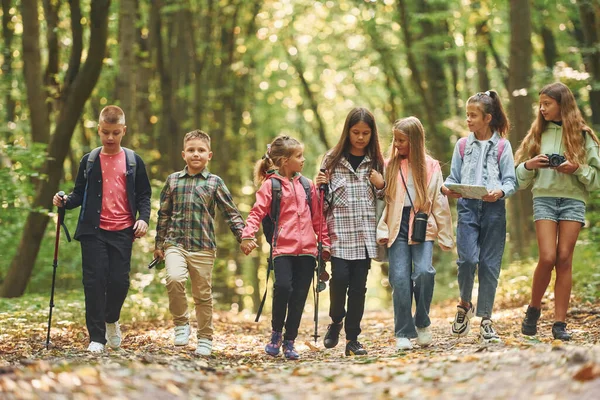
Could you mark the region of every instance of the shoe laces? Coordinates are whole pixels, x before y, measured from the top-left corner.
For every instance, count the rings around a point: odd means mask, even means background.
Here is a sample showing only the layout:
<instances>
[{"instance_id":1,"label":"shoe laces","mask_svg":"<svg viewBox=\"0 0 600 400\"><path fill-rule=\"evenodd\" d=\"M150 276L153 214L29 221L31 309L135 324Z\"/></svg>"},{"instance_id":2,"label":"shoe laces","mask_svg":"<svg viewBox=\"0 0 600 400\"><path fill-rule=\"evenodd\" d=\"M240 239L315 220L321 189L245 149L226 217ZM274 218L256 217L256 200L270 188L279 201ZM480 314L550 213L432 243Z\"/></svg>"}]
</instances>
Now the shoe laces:
<instances>
[{"instance_id":1,"label":"shoe laces","mask_svg":"<svg viewBox=\"0 0 600 400\"><path fill-rule=\"evenodd\" d=\"M462 324L464 321L466 317L466 312L462 311L464 310L459 310L457 313L456 319L459 324Z\"/></svg>"},{"instance_id":2,"label":"shoe laces","mask_svg":"<svg viewBox=\"0 0 600 400\"><path fill-rule=\"evenodd\" d=\"M271 337L270 345L277 346L281 345L281 343L282 333L277 331L273 331Z\"/></svg>"},{"instance_id":3,"label":"shoe laces","mask_svg":"<svg viewBox=\"0 0 600 400\"><path fill-rule=\"evenodd\" d=\"M487 323L482 323L482 325L481 326L487 336L494 337L498 336L497 335L495 331L491 322L491 321Z\"/></svg>"},{"instance_id":4,"label":"shoe laces","mask_svg":"<svg viewBox=\"0 0 600 400\"><path fill-rule=\"evenodd\" d=\"M295 352L294 344L294 340L285 340L283 343L284 350L288 352Z\"/></svg>"}]
</instances>

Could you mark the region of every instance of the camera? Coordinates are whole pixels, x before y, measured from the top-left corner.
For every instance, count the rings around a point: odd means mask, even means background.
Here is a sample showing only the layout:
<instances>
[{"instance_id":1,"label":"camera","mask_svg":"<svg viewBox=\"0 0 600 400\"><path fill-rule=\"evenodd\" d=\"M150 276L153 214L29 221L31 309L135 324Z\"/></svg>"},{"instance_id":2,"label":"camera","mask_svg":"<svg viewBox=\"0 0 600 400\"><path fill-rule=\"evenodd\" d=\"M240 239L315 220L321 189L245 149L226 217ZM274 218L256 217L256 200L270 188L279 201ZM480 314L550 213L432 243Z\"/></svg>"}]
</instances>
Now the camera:
<instances>
[{"instance_id":1,"label":"camera","mask_svg":"<svg viewBox=\"0 0 600 400\"><path fill-rule=\"evenodd\" d=\"M545 154L548 158L548 163L550 167L557 167L566 161L566 159L563 155L557 154Z\"/></svg>"}]
</instances>

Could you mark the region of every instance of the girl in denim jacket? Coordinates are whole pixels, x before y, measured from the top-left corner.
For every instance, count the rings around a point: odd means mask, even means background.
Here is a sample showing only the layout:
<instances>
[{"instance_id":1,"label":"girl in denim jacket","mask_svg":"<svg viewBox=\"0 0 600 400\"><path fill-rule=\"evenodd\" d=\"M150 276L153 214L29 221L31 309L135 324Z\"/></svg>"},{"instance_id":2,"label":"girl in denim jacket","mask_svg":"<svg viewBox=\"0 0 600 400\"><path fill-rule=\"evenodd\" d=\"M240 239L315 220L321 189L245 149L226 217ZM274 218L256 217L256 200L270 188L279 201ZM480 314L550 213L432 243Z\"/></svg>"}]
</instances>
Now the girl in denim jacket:
<instances>
[{"instance_id":1,"label":"girl in denim jacket","mask_svg":"<svg viewBox=\"0 0 600 400\"><path fill-rule=\"evenodd\" d=\"M270 213L273 192L271 178L281 181L281 194L278 227L274 234L273 257L275 280L274 284L272 310L272 332L270 340L264 351L271 356L278 356L282 346L285 359L296 360L300 358L294 345L306 300L315 269L317 253L317 233L322 225L323 255L324 260L329 260L329 239L325 224L321 224L322 217L319 213L318 195L314 184L310 182L312 204L308 205L308 199L300 178L304 164L303 145L295 139L288 136L279 136L267 147L267 151L263 159L257 162L255 170L255 183L261 186L256 193L256 201L249 214L242 235L241 249L247 255L257 246L255 235L258 231L264 217Z\"/></svg>"},{"instance_id":2,"label":"girl in denim jacket","mask_svg":"<svg viewBox=\"0 0 600 400\"><path fill-rule=\"evenodd\" d=\"M600 188L600 168L599 139L585 122L572 93L564 84L557 82L545 86L540 93L537 117L516 153L518 164L516 171L520 190L532 185L534 218L539 251L539 260L533 276L531 301L522 324L522 333L526 335L536 335L542 299L551 279L553 268L556 272L553 335L556 340L570 340L571 336L566 329L566 319L572 284L572 257L579 233L585 222L585 213L589 192Z\"/></svg>"},{"instance_id":3,"label":"girl in denim jacket","mask_svg":"<svg viewBox=\"0 0 600 400\"><path fill-rule=\"evenodd\" d=\"M443 186L442 193L450 197L457 198L458 222L457 226L458 278L460 298L451 331L454 336L462 337L467 335L470 329L470 319L474 314L473 305L471 301L476 269L478 272L479 284L476 316L481 317L480 338L485 342L501 342L493 327L491 317L501 266L506 237L506 218L505 199L515 192L516 182L513 154L509 141L505 139L510 126L499 97L495 91L487 91L482 93L478 93L468 99L466 121L471 134L465 139L461 139L456 143L452 159L451 172L445 183L451 183L484 186L489 192L480 199L464 198L458 193Z\"/></svg>"}]
</instances>

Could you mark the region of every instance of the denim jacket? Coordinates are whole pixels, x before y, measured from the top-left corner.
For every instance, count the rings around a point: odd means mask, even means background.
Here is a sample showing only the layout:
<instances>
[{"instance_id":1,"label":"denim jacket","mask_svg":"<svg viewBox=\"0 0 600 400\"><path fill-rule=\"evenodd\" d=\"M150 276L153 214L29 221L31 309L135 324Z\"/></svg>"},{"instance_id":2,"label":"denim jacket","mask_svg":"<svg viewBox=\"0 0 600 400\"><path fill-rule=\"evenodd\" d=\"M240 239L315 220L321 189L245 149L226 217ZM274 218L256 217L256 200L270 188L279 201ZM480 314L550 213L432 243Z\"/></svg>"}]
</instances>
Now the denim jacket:
<instances>
[{"instance_id":1,"label":"denim jacket","mask_svg":"<svg viewBox=\"0 0 600 400\"><path fill-rule=\"evenodd\" d=\"M459 143L457 140L452 158L451 169L450 175L446 179L445 183L452 183L474 185L476 177L476 167L482 150L486 152L485 162L483 167L482 184L489 190L501 189L504 193L504 198L510 197L516 190L516 179L514 161L512 149L509 141L505 140L505 145L498 164L498 143L501 138L496 131L487 143L483 149L481 143L475 137L474 133L470 133L468 137L464 152L464 158L460 154Z\"/></svg>"}]
</instances>

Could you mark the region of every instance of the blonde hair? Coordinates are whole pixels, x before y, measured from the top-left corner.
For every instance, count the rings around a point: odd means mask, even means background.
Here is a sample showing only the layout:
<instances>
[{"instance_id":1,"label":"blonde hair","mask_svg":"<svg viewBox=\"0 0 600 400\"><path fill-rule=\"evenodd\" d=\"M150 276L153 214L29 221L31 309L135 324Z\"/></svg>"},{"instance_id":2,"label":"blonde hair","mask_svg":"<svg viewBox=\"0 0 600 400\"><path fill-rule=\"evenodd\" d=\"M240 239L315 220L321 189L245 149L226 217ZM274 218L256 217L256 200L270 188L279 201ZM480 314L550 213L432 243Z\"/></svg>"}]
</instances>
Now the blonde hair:
<instances>
[{"instance_id":1,"label":"blonde hair","mask_svg":"<svg viewBox=\"0 0 600 400\"><path fill-rule=\"evenodd\" d=\"M211 139L209 135L205 132L201 130L197 129L196 129L185 134L183 141L183 146L185 149L185 145L189 140L198 139L205 141L208 146L208 147L210 151L211 143Z\"/></svg>"},{"instance_id":2,"label":"blonde hair","mask_svg":"<svg viewBox=\"0 0 600 400\"><path fill-rule=\"evenodd\" d=\"M584 131L588 135L597 143L599 143L598 137L594 133L592 129L587 125L577 105L573 94L567 86L559 82L557 82L544 86L539 93L539 95L546 95L556 101L559 104L562 123L562 138L565 149L565 155L567 159L583 165L586 161L585 136L581 133ZM528 132L516 152L515 158L517 164L534 157L540 153L541 145L541 136L548 126L549 121L546 122L538 106L538 113Z\"/></svg>"},{"instance_id":3,"label":"blonde hair","mask_svg":"<svg viewBox=\"0 0 600 400\"><path fill-rule=\"evenodd\" d=\"M271 170L278 169L282 166L284 159L289 158L293 155L296 150L303 148L303 145L297 140L289 136L278 136L267 146L267 150L264 156L255 164L254 173L254 182L257 187L262 184Z\"/></svg>"},{"instance_id":4,"label":"blonde hair","mask_svg":"<svg viewBox=\"0 0 600 400\"><path fill-rule=\"evenodd\" d=\"M429 209L429 201L427 197L427 176L425 138L425 134L423 126L417 117L412 116L395 121L393 128L393 135L399 133L408 136L409 148L408 162L412 172L413 180L416 193L416 198L412 200L414 204L415 210L425 209ZM394 202L398 183L398 176L402 159L394 145L393 139L389 152L389 161L385 173L385 179L387 186L385 191L387 203Z\"/></svg>"},{"instance_id":5,"label":"blonde hair","mask_svg":"<svg viewBox=\"0 0 600 400\"><path fill-rule=\"evenodd\" d=\"M100 113L99 119L99 123L104 122L110 124L118 124L125 125L125 116L124 111L119 107L114 105L110 105L103 108Z\"/></svg>"}]
</instances>

